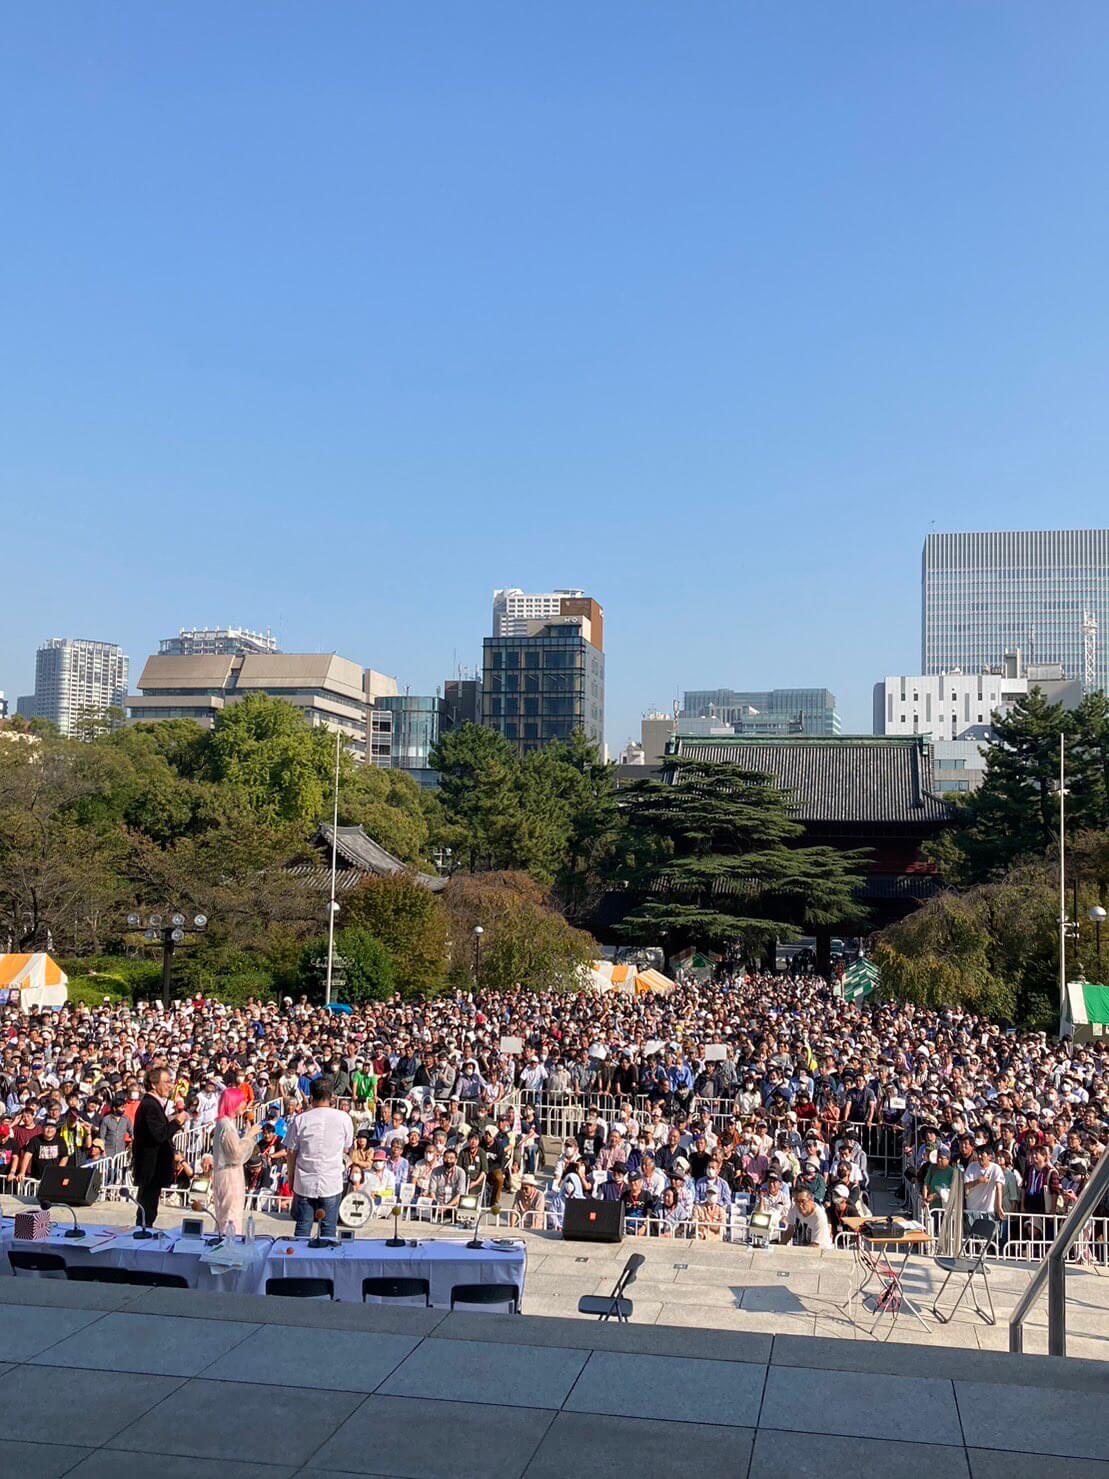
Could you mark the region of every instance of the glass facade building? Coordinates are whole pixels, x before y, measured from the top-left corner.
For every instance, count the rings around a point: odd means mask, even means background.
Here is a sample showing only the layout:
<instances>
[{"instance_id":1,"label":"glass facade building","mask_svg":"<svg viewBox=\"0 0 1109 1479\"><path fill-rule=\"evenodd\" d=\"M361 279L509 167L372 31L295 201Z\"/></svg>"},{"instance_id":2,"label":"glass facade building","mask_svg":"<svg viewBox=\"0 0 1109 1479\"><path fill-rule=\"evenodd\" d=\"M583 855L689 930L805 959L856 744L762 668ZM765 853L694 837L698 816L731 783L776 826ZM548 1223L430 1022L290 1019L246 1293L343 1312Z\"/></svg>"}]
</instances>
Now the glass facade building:
<instances>
[{"instance_id":1,"label":"glass facade building","mask_svg":"<svg viewBox=\"0 0 1109 1479\"><path fill-rule=\"evenodd\" d=\"M835 695L825 688L794 688L763 691L739 691L723 688L712 690L686 691L680 717L690 719L711 719L733 727L735 734L773 737L779 735L833 736L839 734L841 730Z\"/></svg>"},{"instance_id":2,"label":"glass facade building","mask_svg":"<svg viewBox=\"0 0 1109 1479\"><path fill-rule=\"evenodd\" d=\"M998 666L1007 652L1018 648L1029 665L1061 664L1066 679L1084 679L1084 618L1089 613L1098 619L1093 687L1106 689L1109 682L1109 530L1057 530L984 533L937 533L925 538L922 565L922 671L930 675L957 669L971 673Z\"/></svg>"},{"instance_id":3,"label":"glass facade building","mask_svg":"<svg viewBox=\"0 0 1109 1479\"><path fill-rule=\"evenodd\" d=\"M482 724L497 730L525 753L540 749L552 741L569 738L579 728L591 742L604 751L604 654L582 635L582 624L573 620L544 624L531 634L486 638L483 645Z\"/></svg>"},{"instance_id":4,"label":"glass facade building","mask_svg":"<svg viewBox=\"0 0 1109 1479\"><path fill-rule=\"evenodd\" d=\"M373 763L404 771L425 787L432 788L438 784L439 773L430 766L430 753L448 726L448 709L445 700L437 696L396 695L377 698L371 711L371 755ZM388 735L388 760L380 741L386 731Z\"/></svg>"}]
</instances>

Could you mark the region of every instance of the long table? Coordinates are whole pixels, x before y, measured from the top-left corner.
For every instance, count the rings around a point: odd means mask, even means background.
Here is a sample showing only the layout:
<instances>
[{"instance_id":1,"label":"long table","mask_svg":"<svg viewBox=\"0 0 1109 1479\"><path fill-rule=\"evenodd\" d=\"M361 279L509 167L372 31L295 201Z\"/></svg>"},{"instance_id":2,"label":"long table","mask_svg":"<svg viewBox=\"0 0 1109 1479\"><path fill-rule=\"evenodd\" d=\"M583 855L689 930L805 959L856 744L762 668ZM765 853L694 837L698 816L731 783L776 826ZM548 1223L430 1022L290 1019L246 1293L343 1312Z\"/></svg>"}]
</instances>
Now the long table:
<instances>
[{"instance_id":1,"label":"long table","mask_svg":"<svg viewBox=\"0 0 1109 1479\"><path fill-rule=\"evenodd\" d=\"M319 1277L332 1279L336 1300L357 1302L362 1300L362 1279L370 1277L417 1278L428 1280L432 1307L449 1309L454 1285L475 1283L515 1286L522 1300L526 1273L526 1245L521 1241L509 1249L496 1249L487 1240L482 1249L469 1249L463 1239L435 1239L417 1242L417 1246L389 1247L384 1239L357 1238L333 1248L315 1248L303 1240L278 1238L272 1241L259 1291L264 1292L265 1279L284 1277Z\"/></svg>"},{"instance_id":2,"label":"long table","mask_svg":"<svg viewBox=\"0 0 1109 1479\"><path fill-rule=\"evenodd\" d=\"M177 1274L198 1290L264 1294L268 1279L287 1277L316 1277L332 1279L336 1300L361 1303L363 1279L371 1277L421 1278L429 1281L431 1305L448 1309L455 1284L477 1283L515 1286L522 1300L526 1273L526 1246L522 1241L505 1250L486 1242L481 1250L467 1248L464 1238L417 1240L416 1246L389 1247L384 1239L356 1238L331 1248L315 1246L305 1239L258 1237L250 1245L236 1238L235 1251L243 1266L222 1269L203 1238L186 1237L170 1228L149 1239L136 1238L133 1228L84 1225L84 1239L66 1238L67 1223L53 1225L46 1240L14 1240L11 1218L0 1220L0 1275L12 1273L6 1254L10 1249L58 1253L71 1266L95 1266Z\"/></svg>"},{"instance_id":3,"label":"long table","mask_svg":"<svg viewBox=\"0 0 1109 1479\"><path fill-rule=\"evenodd\" d=\"M212 1292L251 1293L264 1284L262 1271L273 1240L268 1237L256 1238L253 1243L235 1240L234 1255L242 1264L223 1267L218 1261L219 1251L212 1252L203 1238L185 1237L177 1230L155 1230L156 1235L148 1239L137 1238L133 1229L110 1226L82 1225L86 1236L78 1240L65 1235L70 1224L55 1224L45 1240L15 1240L11 1220L6 1218L0 1230L0 1274L12 1273L7 1257L8 1250L46 1251L60 1255L70 1267L94 1266L171 1274L185 1279L189 1287Z\"/></svg>"}]
</instances>

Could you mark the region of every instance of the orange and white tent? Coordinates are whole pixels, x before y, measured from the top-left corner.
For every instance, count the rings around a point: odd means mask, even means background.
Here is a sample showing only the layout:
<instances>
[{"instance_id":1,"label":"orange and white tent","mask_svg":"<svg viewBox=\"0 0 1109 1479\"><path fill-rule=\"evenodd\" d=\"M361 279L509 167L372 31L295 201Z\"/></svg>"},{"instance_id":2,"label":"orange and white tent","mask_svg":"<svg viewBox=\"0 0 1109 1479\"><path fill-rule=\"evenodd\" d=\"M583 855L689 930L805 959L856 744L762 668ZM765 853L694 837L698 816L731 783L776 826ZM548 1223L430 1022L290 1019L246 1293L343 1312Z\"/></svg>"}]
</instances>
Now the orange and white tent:
<instances>
[{"instance_id":1,"label":"orange and white tent","mask_svg":"<svg viewBox=\"0 0 1109 1479\"><path fill-rule=\"evenodd\" d=\"M0 953L0 1001L8 1005L18 1005L27 1012L45 1007L61 1007L66 1003L68 996L68 977L55 960L45 952L25 953Z\"/></svg>"},{"instance_id":2,"label":"orange and white tent","mask_svg":"<svg viewBox=\"0 0 1109 1479\"><path fill-rule=\"evenodd\" d=\"M654 968L640 970L633 964L616 964L603 959L593 961L589 973L590 979L588 984L594 989L605 993L613 991L623 994L645 994L649 992L664 994L673 989L674 983Z\"/></svg>"}]
</instances>

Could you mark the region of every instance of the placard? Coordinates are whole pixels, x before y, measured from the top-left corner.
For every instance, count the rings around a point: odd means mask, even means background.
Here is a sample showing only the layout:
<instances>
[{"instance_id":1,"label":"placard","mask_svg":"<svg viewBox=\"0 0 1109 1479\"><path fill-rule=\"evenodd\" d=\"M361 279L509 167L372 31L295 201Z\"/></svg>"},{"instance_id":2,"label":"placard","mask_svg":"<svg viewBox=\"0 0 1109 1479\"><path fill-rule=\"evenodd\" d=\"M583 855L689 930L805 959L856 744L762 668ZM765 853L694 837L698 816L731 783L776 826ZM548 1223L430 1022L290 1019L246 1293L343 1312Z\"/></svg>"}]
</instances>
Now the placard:
<instances>
[{"instance_id":1,"label":"placard","mask_svg":"<svg viewBox=\"0 0 1109 1479\"><path fill-rule=\"evenodd\" d=\"M705 1046L703 1057L705 1062L714 1062L726 1059L727 1053L727 1048L725 1044L717 1043L712 1043Z\"/></svg>"},{"instance_id":2,"label":"placard","mask_svg":"<svg viewBox=\"0 0 1109 1479\"><path fill-rule=\"evenodd\" d=\"M502 1055L522 1055L524 1047L524 1041L522 1037L510 1036L502 1036L499 1045L499 1050Z\"/></svg>"}]
</instances>

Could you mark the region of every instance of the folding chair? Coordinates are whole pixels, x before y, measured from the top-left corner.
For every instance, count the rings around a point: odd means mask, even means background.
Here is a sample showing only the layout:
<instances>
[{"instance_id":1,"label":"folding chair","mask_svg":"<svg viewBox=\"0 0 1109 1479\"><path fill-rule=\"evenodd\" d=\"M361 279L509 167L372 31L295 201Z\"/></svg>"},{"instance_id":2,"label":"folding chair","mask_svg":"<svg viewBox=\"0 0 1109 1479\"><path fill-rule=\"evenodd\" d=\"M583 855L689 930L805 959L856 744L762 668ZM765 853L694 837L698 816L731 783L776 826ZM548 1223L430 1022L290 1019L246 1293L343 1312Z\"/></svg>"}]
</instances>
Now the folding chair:
<instances>
[{"instance_id":1,"label":"folding chair","mask_svg":"<svg viewBox=\"0 0 1109 1479\"><path fill-rule=\"evenodd\" d=\"M65 1259L57 1254L42 1252L11 1250L7 1255L13 1276L65 1279L67 1275Z\"/></svg>"},{"instance_id":2,"label":"folding chair","mask_svg":"<svg viewBox=\"0 0 1109 1479\"><path fill-rule=\"evenodd\" d=\"M364 1303L372 1300L382 1303L408 1304L430 1308L430 1285L427 1279L415 1278L368 1277L362 1280L362 1299Z\"/></svg>"},{"instance_id":3,"label":"folding chair","mask_svg":"<svg viewBox=\"0 0 1109 1479\"><path fill-rule=\"evenodd\" d=\"M587 1315L597 1315L602 1323L615 1315L619 1322L628 1323L633 1310L633 1301L624 1297L626 1291L635 1280L638 1271L645 1261L644 1255L637 1253L630 1255L610 1296L583 1296L579 1299L578 1312Z\"/></svg>"},{"instance_id":4,"label":"folding chair","mask_svg":"<svg viewBox=\"0 0 1109 1479\"><path fill-rule=\"evenodd\" d=\"M68 1266L66 1275L69 1281L125 1285L132 1282L130 1271L121 1268L93 1265Z\"/></svg>"},{"instance_id":5,"label":"folding chair","mask_svg":"<svg viewBox=\"0 0 1109 1479\"><path fill-rule=\"evenodd\" d=\"M330 1300L334 1300L334 1285L333 1280L326 1278L294 1277L275 1277L266 1280L265 1291L266 1296L275 1296Z\"/></svg>"},{"instance_id":6,"label":"folding chair","mask_svg":"<svg viewBox=\"0 0 1109 1479\"><path fill-rule=\"evenodd\" d=\"M180 1275L151 1270L133 1269L127 1271L127 1282L132 1285L148 1287L186 1289L190 1287L186 1278Z\"/></svg>"},{"instance_id":7,"label":"folding chair","mask_svg":"<svg viewBox=\"0 0 1109 1479\"><path fill-rule=\"evenodd\" d=\"M520 1292L517 1286L506 1284L479 1284L454 1285L451 1292L450 1307L453 1311L457 1305L468 1306L508 1306L507 1313L519 1313Z\"/></svg>"},{"instance_id":8,"label":"folding chair","mask_svg":"<svg viewBox=\"0 0 1109 1479\"><path fill-rule=\"evenodd\" d=\"M932 1261L946 1276L933 1302L932 1312L937 1321L945 1324L951 1321L964 1298L969 1292L973 1300L975 1312L989 1326L995 1325L996 1317L989 1284L987 1259L999 1237L1000 1225L996 1217L986 1216L968 1216L960 1252L954 1256L935 1256ZM941 1314L939 1306L949 1283L953 1277L966 1275L965 1281L949 1311ZM988 1309L982 1308L973 1284L976 1277L981 1279ZM977 1245L977 1252L971 1251L971 1245Z\"/></svg>"}]
</instances>

